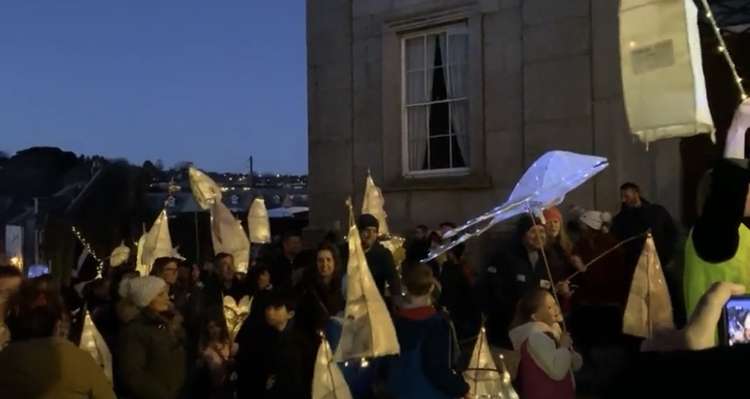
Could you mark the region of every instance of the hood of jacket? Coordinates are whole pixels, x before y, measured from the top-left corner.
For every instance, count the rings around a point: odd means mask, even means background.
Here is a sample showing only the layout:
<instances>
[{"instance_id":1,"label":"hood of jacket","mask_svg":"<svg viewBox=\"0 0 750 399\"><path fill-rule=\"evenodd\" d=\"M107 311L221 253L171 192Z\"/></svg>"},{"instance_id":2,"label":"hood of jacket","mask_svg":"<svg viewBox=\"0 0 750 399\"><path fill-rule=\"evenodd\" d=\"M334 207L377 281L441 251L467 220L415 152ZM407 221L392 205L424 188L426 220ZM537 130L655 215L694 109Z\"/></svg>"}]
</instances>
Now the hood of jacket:
<instances>
[{"instance_id":1,"label":"hood of jacket","mask_svg":"<svg viewBox=\"0 0 750 399\"><path fill-rule=\"evenodd\" d=\"M551 334L558 341L561 334L561 330L558 323L555 327L551 327L545 323L533 321L519 326L510 330L509 334L514 350L519 350L525 341L534 333Z\"/></svg>"},{"instance_id":2,"label":"hood of jacket","mask_svg":"<svg viewBox=\"0 0 750 399\"><path fill-rule=\"evenodd\" d=\"M116 305L116 312L117 316L121 323L126 324L130 322L136 318L140 313L140 309L128 299L121 299Z\"/></svg>"}]
</instances>

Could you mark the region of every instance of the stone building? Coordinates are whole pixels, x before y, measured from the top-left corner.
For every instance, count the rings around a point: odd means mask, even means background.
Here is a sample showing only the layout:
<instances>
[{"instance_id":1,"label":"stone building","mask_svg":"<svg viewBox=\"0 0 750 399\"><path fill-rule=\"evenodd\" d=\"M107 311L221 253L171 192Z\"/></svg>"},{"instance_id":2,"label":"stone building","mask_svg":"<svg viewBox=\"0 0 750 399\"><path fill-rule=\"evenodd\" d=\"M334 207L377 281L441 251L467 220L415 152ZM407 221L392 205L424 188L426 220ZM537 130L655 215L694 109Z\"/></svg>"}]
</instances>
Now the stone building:
<instances>
[{"instance_id":1,"label":"stone building","mask_svg":"<svg viewBox=\"0 0 750 399\"><path fill-rule=\"evenodd\" d=\"M344 200L350 195L359 207L368 169L383 190L392 231L404 230L421 223L433 226L444 221L464 221L503 201L528 165L547 150L560 149L608 157L611 165L604 173L569 196L566 203L612 211L619 209L619 184L627 180L639 183L648 199L665 205L675 215L682 214L682 161L679 139L653 143L648 150L629 135L621 86L618 41L618 0L307 0L310 226L321 231L345 224Z\"/></svg>"}]
</instances>

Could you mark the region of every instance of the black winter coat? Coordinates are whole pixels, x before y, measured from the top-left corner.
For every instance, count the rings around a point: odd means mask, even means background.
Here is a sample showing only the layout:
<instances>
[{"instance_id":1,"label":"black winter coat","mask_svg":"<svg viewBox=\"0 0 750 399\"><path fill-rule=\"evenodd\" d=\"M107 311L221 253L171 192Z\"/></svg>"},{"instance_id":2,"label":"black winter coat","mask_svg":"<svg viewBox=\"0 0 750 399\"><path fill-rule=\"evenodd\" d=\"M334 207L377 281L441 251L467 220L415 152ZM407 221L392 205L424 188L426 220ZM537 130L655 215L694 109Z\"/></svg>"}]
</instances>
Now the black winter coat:
<instances>
[{"instance_id":1,"label":"black winter coat","mask_svg":"<svg viewBox=\"0 0 750 399\"><path fill-rule=\"evenodd\" d=\"M243 398L266 399L296 398L305 399L311 397L312 380L317 347L316 343L300 332L290 323L282 333L264 325L257 329L251 334L252 338L240 346L237 362L239 397Z\"/></svg>"},{"instance_id":2,"label":"black winter coat","mask_svg":"<svg viewBox=\"0 0 750 399\"><path fill-rule=\"evenodd\" d=\"M448 261L442 267L440 271L439 278L441 289L439 301L440 306L447 310L454 324L459 341L462 341L473 336L477 335L481 322L481 312L477 305L475 295L469 280L463 270L461 265Z\"/></svg>"},{"instance_id":3,"label":"black winter coat","mask_svg":"<svg viewBox=\"0 0 750 399\"><path fill-rule=\"evenodd\" d=\"M129 398L146 399L177 399L182 391L186 375L186 358L184 344L184 333L181 327L174 326L162 317L144 309L139 316L128 324L123 330L119 339L118 361L119 365L119 376Z\"/></svg>"},{"instance_id":4,"label":"black winter coat","mask_svg":"<svg viewBox=\"0 0 750 399\"><path fill-rule=\"evenodd\" d=\"M536 261L532 266L527 249L517 240L515 245L495 258L480 277L477 290L482 310L487 318L487 329L488 339L491 344L508 348L513 348L507 333L514 316L516 303L529 289L540 288L550 289L552 283L549 280L543 258L540 253ZM558 269L561 260L557 258L554 252L548 251L547 256L552 270Z\"/></svg>"},{"instance_id":5,"label":"black winter coat","mask_svg":"<svg viewBox=\"0 0 750 399\"><path fill-rule=\"evenodd\" d=\"M654 240L661 264L666 267L673 258L678 238L677 228L671 216L665 208L642 199L642 206L638 208L623 207L613 220L611 232L621 241L645 232L650 229ZM625 247L626 264L636 264L640 255L645 241L645 237L629 242Z\"/></svg>"}]
</instances>

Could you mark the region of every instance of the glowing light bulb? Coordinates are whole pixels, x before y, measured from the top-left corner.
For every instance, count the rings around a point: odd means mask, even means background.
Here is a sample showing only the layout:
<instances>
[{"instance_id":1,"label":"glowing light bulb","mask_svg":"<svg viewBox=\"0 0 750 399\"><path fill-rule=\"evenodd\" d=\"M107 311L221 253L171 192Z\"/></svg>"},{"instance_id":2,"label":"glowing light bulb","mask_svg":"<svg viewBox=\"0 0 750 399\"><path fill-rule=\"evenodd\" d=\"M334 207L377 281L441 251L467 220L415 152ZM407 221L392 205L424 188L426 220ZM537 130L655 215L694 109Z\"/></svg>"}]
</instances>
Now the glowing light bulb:
<instances>
[{"instance_id":1,"label":"glowing light bulb","mask_svg":"<svg viewBox=\"0 0 750 399\"><path fill-rule=\"evenodd\" d=\"M723 53L725 50L725 48L723 46L719 46L718 49L718 51Z\"/></svg>"}]
</instances>

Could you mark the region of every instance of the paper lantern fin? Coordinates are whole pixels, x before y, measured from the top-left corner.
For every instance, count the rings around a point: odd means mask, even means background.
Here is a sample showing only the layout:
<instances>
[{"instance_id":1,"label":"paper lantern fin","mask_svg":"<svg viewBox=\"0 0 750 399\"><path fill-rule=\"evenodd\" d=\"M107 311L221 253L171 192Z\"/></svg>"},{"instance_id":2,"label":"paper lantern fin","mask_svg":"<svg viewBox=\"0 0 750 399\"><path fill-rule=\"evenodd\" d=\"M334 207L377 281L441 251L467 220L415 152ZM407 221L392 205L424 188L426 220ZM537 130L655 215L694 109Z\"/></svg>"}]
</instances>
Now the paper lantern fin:
<instances>
[{"instance_id":1,"label":"paper lantern fin","mask_svg":"<svg viewBox=\"0 0 750 399\"><path fill-rule=\"evenodd\" d=\"M664 275L652 236L649 234L645 241L643 249L634 272L623 320L623 333L639 337L650 338L657 331L674 329L672 306L671 300Z\"/></svg>"},{"instance_id":2,"label":"paper lantern fin","mask_svg":"<svg viewBox=\"0 0 750 399\"><path fill-rule=\"evenodd\" d=\"M361 244L359 232L353 223L348 232L349 255L347 277L345 316L340 341L335 354L336 360L340 362L348 360L377 357L399 353L400 349L392 319L370 272Z\"/></svg>"}]
</instances>

